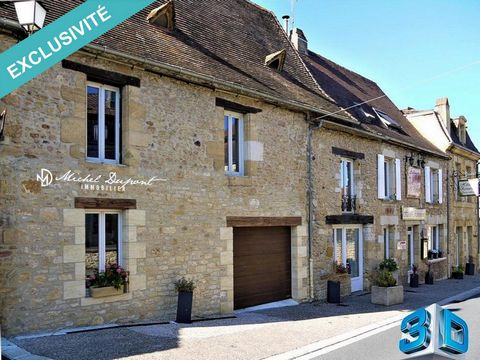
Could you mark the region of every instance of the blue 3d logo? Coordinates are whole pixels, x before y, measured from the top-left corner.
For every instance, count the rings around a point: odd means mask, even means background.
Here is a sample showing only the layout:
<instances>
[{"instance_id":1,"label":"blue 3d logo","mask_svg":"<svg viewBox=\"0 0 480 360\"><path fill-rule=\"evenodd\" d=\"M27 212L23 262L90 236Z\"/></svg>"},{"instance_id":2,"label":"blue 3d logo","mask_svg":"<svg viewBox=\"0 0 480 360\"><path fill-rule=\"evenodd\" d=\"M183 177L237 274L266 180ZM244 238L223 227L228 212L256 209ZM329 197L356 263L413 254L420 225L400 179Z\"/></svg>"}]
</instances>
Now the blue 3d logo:
<instances>
[{"instance_id":1,"label":"blue 3d logo","mask_svg":"<svg viewBox=\"0 0 480 360\"><path fill-rule=\"evenodd\" d=\"M435 303L427 308L419 309L404 318L401 325L402 338L399 343L400 351L413 357L421 356L429 354L437 354L446 358L457 359L462 357L468 350L468 327L465 321L451 311L444 309Z\"/></svg>"}]
</instances>

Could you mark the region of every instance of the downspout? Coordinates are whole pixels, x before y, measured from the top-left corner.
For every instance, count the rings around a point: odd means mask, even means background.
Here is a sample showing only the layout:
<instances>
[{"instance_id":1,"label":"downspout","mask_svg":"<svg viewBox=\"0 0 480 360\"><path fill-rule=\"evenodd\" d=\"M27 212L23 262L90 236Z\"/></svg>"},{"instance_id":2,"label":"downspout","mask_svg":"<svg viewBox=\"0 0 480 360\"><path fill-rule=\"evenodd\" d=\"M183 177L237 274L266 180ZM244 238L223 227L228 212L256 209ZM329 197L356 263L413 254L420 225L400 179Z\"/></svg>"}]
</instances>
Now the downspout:
<instances>
[{"instance_id":1,"label":"downspout","mask_svg":"<svg viewBox=\"0 0 480 360\"><path fill-rule=\"evenodd\" d=\"M314 300L314 282L313 259L312 255L313 241L313 224L314 220L313 211L313 163L313 157L312 140L313 130L322 128L323 121L321 121L315 125L310 122L310 116L308 113L306 117L307 127L307 185L308 207L308 251L309 273L309 294L310 300Z\"/></svg>"},{"instance_id":2,"label":"downspout","mask_svg":"<svg viewBox=\"0 0 480 360\"><path fill-rule=\"evenodd\" d=\"M450 217L451 219L450 212L451 203L450 198L450 169L447 167L446 173L447 177L447 277L451 277L449 273L451 268L450 246L451 236Z\"/></svg>"}]
</instances>

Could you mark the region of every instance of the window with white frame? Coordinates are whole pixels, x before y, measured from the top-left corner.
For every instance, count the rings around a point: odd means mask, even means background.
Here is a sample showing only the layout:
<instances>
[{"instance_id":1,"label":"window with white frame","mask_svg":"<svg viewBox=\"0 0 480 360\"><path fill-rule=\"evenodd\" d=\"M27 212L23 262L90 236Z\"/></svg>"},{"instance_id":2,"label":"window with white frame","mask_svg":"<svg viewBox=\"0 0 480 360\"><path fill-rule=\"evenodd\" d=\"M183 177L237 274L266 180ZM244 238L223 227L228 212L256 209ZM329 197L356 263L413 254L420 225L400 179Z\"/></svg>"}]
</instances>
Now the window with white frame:
<instances>
[{"instance_id":1,"label":"window with white frame","mask_svg":"<svg viewBox=\"0 0 480 360\"><path fill-rule=\"evenodd\" d=\"M442 169L438 169L429 167L430 166L425 166L425 194L427 203L443 203L442 175Z\"/></svg>"},{"instance_id":2,"label":"window with white frame","mask_svg":"<svg viewBox=\"0 0 480 360\"><path fill-rule=\"evenodd\" d=\"M341 159L340 162L340 184L342 199L342 211L351 212L355 210L355 191L354 187L353 166L353 161L350 159Z\"/></svg>"},{"instance_id":3,"label":"window with white frame","mask_svg":"<svg viewBox=\"0 0 480 360\"><path fill-rule=\"evenodd\" d=\"M95 272L100 272L105 271L106 266L110 264L117 264L122 265L122 220L120 211L93 211L85 213L85 255L86 277L92 276Z\"/></svg>"},{"instance_id":4,"label":"window with white frame","mask_svg":"<svg viewBox=\"0 0 480 360\"><path fill-rule=\"evenodd\" d=\"M244 123L242 114L235 113L226 111L224 115L224 134L225 172L227 175L231 175L244 176Z\"/></svg>"},{"instance_id":5,"label":"window with white frame","mask_svg":"<svg viewBox=\"0 0 480 360\"><path fill-rule=\"evenodd\" d=\"M388 200L401 200L401 164L400 159L395 159L386 157L380 153L378 156L378 198Z\"/></svg>"},{"instance_id":6,"label":"window with white frame","mask_svg":"<svg viewBox=\"0 0 480 360\"><path fill-rule=\"evenodd\" d=\"M387 226L383 228L383 232L384 252L384 259L387 259L393 256L394 246L394 239L395 233L394 226Z\"/></svg>"},{"instance_id":7,"label":"window with white frame","mask_svg":"<svg viewBox=\"0 0 480 360\"><path fill-rule=\"evenodd\" d=\"M86 146L87 144L86 154L87 160L96 162L109 163L120 163L120 90L117 88L95 83L88 83L87 88L87 123Z\"/></svg>"},{"instance_id":8,"label":"window with white frame","mask_svg":"<svg viewBox=\"0 0 480 360\"><path fill-rule=\"evenodd\" d=\"M428 250L439 250L440 248L440 236L439 227L437 226L430 226L429 230L428 245Z\"/></svg>"}]
</instances>

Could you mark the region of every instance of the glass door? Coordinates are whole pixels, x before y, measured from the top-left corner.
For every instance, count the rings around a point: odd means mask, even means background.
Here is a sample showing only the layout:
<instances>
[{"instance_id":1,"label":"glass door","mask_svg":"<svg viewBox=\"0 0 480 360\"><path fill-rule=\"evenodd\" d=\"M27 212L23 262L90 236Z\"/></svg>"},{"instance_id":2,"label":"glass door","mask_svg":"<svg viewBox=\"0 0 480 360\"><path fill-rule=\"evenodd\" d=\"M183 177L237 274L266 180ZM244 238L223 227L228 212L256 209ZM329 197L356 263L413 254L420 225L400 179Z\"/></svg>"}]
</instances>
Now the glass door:
<instances>
[{"instance_id":1,"label":"glass door","mask_svg":"<svg viewBox=\"0 0 480 360\"><path fill-rule=\"evenodd\" d=\"M351 282L352 292L363 290L363 245L361 227L355 227L350 227L335 228L334 232L334 250L336 262L342 264L347 268L351 278Z\"/></svg>"}]
</instances>

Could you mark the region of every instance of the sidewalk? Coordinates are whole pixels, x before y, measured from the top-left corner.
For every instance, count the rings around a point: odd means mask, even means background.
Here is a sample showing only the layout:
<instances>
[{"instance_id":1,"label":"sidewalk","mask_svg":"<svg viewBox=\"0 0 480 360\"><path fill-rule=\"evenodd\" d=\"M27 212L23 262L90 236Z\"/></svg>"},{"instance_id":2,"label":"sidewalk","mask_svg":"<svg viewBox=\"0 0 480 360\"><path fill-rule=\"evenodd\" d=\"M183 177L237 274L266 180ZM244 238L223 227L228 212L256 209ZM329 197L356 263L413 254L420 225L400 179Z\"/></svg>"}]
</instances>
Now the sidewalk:
<instances>
[{"instance_id":1,"label":"sidewalk","mask_svg":"<svg viewBox=\"0 0 480 360\"><path fill-rule=\"evenodd\" d=\"M353 330L377 323L382 323L423 306L444 300L458 294L474 289L463 297L469 297L480 293L480 276L465 276L464 280L449 280L439 281L432 285L421 285L417 289L405 287L405 300L404 304L388 307L370 304L370 294L355 294L349 297L339 306L334 304L316 303L237 314L237 318L197 322L187 325L174 324L113 328L95 331L62 335L31 338L13 338L8 340L32 354L54 359L119 359L124 358L139 359L261 359L296 349L307 345L343 335ZM22 360L28 359L23 352ZM3 350L2 355L9 355Z\"/></svg>"}]
</instances>

